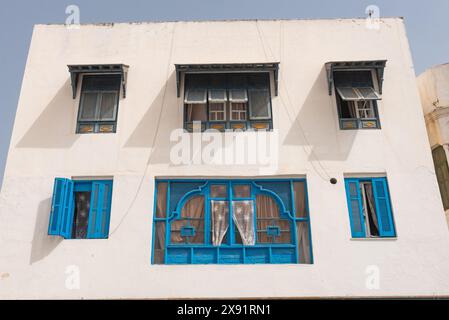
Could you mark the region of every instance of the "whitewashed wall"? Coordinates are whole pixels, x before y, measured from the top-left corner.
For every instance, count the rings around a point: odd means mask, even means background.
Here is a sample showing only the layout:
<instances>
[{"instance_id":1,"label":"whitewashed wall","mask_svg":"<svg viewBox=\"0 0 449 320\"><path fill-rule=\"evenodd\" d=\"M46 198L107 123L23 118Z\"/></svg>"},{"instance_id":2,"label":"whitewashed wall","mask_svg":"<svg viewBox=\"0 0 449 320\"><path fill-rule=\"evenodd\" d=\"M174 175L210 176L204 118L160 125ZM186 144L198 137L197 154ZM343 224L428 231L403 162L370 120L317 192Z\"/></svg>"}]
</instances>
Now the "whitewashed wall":
<instances>
[{"instance_id":1,"label":"whitewashed wall","mask_svg":"<svg viewBox=\"0 0 449 320\"><path fill-rule=\"evenodd\" d=\"M366 29L364 19L147 23L100 25L84 25L79 29L67 29L61 25L37 25L34 30L9 152L0 203L0 298L82 298L232 297L403 296L449 295L449 235L435 177L408 44L402 19L382 19L379 30ZM308 182L314 265L150 265L154 176L259 176L259 168L252 166L174 166L169 163L169 134L175 128L182 127L182 100L176 98L174 63L220 63L267 62L280 61L279 96L273 98L274 127L280 132L279 168L272 174L306 176ZM114 176L110 239L104 240L64 240L46 235L54 176ZM324 64L329 61L387 59L382 101L378 104L382 130L339 130L335 96L328 95ZM93 64L98 63L124 63L129 65L127 98L120 100L117 134L74 135L79 99L72 100L67 64ZM343 175L387 173L398 239L351 240ZM80 290L66 289L66 267L76 265L80 271ZM370 265L379 267L379 289L369 289ZM157 118L162 107L161 122L152 150ZM329 176L339 179L335 186L328 182ZM300 122L304 134L294 122Z\"/></svg>"}]
</instances>

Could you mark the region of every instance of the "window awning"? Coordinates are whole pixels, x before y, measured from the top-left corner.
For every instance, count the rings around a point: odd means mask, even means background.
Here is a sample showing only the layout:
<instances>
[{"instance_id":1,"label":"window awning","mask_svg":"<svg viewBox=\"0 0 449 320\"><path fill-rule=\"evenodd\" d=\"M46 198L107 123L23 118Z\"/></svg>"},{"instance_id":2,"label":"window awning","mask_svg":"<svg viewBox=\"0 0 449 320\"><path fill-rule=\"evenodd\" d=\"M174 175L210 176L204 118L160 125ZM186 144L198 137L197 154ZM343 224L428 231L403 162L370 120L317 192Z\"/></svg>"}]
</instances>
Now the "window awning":
<instances>
[{"instance_id":1,"label":"window awning","mask_svg":"<svg viewBox=\"0 0 449 320\"><path fill-rule=\"evenodd\" d=\"M278 82L279 62L272 62L270 63L241 63L219 64L175 64L176 74L177 96L180 97L180 89L181 75L184 73L222 73L245 72L269 72L273 71L274 81L275 95L278 96Z\"/></svg>"},{"instance_id":2,"label":"window awning","mask_svg":"<svg viewBox=\"0 0 449 320\"><path fill-rule=\"evenodd\" d=\"M377 78L376 80L379 88L379 93L382 94L382 88L384 69L386 65L387 60L373 60L369 61L344 61L328 62L325 64L327 75L328 87L328 91L329 95L332 95L333 77L334 71L355 70L375 70Z\"/></svg>"},{"instance_id":3,"label":"window awning","mask_svg":"<svg viewBox=\"0 0 449 320\"><path fill-rule=\"evenodd\" d=\"M89 74L91 75L96 74L121 74L121 82L123 94L124 99L126 96L126 92L127 74L129 66L122 64L85 64L83 65L67 65L71 76L71 82L73 99L77 98L76 97L77 90L79 79L79 74Z\"/></svg>"},{"instance_id":4,"label":"window awning","mask_svg":"<svg viewBox=\"0 0 449 320\"><path fill-rule=\"evenodd\" d=\"M369 87L337 87L336 89L342 100L348 101L369 100L380 100L381 98L380 96L373 88Z\"/></svg>"}]
</instances>

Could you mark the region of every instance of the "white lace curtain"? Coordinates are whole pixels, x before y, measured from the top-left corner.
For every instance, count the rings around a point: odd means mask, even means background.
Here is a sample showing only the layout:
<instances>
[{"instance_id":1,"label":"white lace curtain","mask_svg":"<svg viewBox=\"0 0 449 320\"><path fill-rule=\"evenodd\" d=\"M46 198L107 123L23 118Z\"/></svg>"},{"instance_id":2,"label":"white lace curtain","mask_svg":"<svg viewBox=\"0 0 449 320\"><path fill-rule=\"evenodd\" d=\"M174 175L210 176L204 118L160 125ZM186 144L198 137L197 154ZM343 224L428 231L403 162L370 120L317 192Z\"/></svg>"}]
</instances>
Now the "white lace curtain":
<instances>
[{"instance_id":1,"label":"white lace curtain","mask_svg":"<svg viewBox=\"0 0 449 320\"><path fill-rule=\"evenodd\" d=\"M255 245L254 215L254 210L253 201L246 200L244 201L233 201L232 205L233 207L233 220L236 225L241 237L243 245Z\"/></svg>"},{"instance_id":2,"label":"white lace curtain","mask_svg":"<svg viewBox=\"0 0 449 320\"><path fill-rule=\"evenodd\" d=\"M222 243L229 226L229 220L228 215L229 217L228 201L221 201L211 200L211 207L212 239L212 243L216 246Z\"/></svg>"}]
</instances>

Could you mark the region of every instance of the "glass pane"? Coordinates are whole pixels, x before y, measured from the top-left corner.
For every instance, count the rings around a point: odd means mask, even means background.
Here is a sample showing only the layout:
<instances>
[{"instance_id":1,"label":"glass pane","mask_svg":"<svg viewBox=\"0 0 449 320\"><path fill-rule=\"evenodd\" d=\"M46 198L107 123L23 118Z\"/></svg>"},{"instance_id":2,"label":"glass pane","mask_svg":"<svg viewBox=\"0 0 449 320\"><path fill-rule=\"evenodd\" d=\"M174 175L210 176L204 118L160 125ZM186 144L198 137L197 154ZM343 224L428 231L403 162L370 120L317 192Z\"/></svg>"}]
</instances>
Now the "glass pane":
<instances>
[{"instance_id":1,"label":"glass pane","mask_svg":"<svg viewBox=\"0 0 449 320\"><path fill-rule=\"evenodd\" d=\"M212 198L227 198L227 185L211 185L210 189L210 193Z\"/></svg>"},{"instance_id":2,"label":"glass pane","mask_svg":"<svg viewBox=\"0 0 449 320\"><path fill-rule=\"evenodd\" d=\"M155 238L154 247L154 253L153 255L155 264L164 264L165 246L165 222L156 222L155 227L155 231L154 240Z\"/></svg>"},{"instance_id":3,"label":"glass pane","mask_svg":"<svg viewBox=\"0 0 449 320\"><path fill-rule=\"evenodd\" d=\"M222 89L211 89L213 90L209 90L209 101L226 101L227 99L226 90Z\"/></svg>"},{"instance_id":4,"label":"glass pane","mask_svg":"<svg viewBox=\"0 0 449 320\"><path fill-rule=\"evenodd\" d=\"M228 228L229 226L229 201L221 201L211 200L211 236L212 244L216 246L226 242Z\"/></svg>"},{"instance_id":5,"label":"glass pane","mask_svg":"<svg viewBox=\"0 0 449 320\"><path fill-rule=\"evenodd\" d=\"M309 227L307 222L297 222L296 225L297 232L298 250L298 257L299 263L309 264L312 263L310 240L309 231L310 233Z\"/></svg>"},{"instance_id":6,"label":"glass pane","mask_svg":"<svg viewBox=\"0 0 449 320\"><path fill-rule=\"evenodd\" d=\"M75 192L75 204L74 215L73 232L72 237L76 239L82 239L87 238L88 221L89 217L90 208L91 192Z\"/></svg>"},{"instance_id":7,"label":"glass pane","mask_svg":"<svg viewBox=\"0 0 449 320\"><path fill-rule=\"evenodd\" d=\"M207 121L207 115L206 104L188 104L186 112L187 122L200 121Z\"/></svg>"},{"instance_id":8,"label":"glass pane","mask_svg":"<svg viewBox=\"0 0 449 320\"><path fill-rule=\"evenodd\" d=\"M362 95L365 100L376 100L380 99L380 97L374 89L370 87L365 88L361 87L362 88L357 88L357 89L361 95Z\"/></svg>"},{"instance_id":9,"label":"glass pane","mask_svg":"<svg viewBox=\"0 0 449 320\"><path fill-rule=\"evenodd\" d=\"M204 196L194 196L187 201L184 205L181 212L181 217L177 219L172 221L171 226L171 240L170 238L171 243L179 243L202 244L204 243ZM182 235L180 231L184 228L193 228L193 236Z\"/></svg>"},{"instance_id":10,"label":"glass pane","mask_svg":"<svg viewBox=\"0 0 449 320\"><path fill-rule=\"evenodd\" d=\"M291 243L291 224L290 220L281 218L278 205L272 197L265 195L257 195L256 199L257 233L257 243ZM269 229L277 231L275 235L270 234Z\"/></svg>"},{"instance_id":11,"label":"glass pane","mask_svg":"<svg viewBox=\"0 0 449 320\"><path fill-rule=\"evenodd\" d=\"M80 123L78 132L81 133L93 133L94 131L94 125L92 124L81 124Z\"/></svg>"},{"instance_id":12,"label":"glass pane","mask_svg":"<svg viewBox=\"0 0 449 320\"><path fill-rule=\"evenodd\" d=\"M247 102L248 100L247 91L244 89L233 89L235 90L230 90L230 101L237 102Z\"/></svg>"},{"instance_id":13,"label":"glass pane","mask_svg":"<svg viewBox=\"0 0 449 320\"><path fill-rule=\"evenodd\" d=\"M341 98L346 101L349 100L357 100L361 99L356 91L351 87L337 87L337 91Z\"/></svg>"},{"instance_id":14,"label":"glass pane","mask_svg":"<svg viewBox=\"0 0 449 320\"><path fill-rule=\"evenodd\" d=\"M114 132L114 125L112 124L101 124L99 127L99 132L106 133Z\"/></svg>"},{"instance_id":15,"label":"glass pane","mask_svg":"<svg viewBox=\"0 0 449 320\"><path fill-rule=\"evenodd\" d=\"M98 94L96 93L87 93L87 92L82 94L81 109L80 121L81 120L93 120L95 119L96 111L96 106Z\"/></svg>"},{"instance_id":16,"label":"glass pane","mask_svg":"<svg viewBox=\"0 0 449 320\"><path fill-rule=\"evenodd\" d=\"M232 201L232 210L233 220L237 229L243 244L244 245L255 245L254 218L254 208L253 201Z\"/></svg>"},{"instance_id":17,"label":"glass pane","mask_svg":"<svg viewBox=\"0 0 449 320\"><path fill-rule=\"evenodd\" d=\"M248 198L251 196L250 193L250 186L248 185L234 185L233 188L233 196L236 198Z\"/></svg>"},{"instance_id":18,"label":"glass pane","mask_svg":"<svg viewBox=\"0 0 449 320\"><path fill-rule=\"evenodd\" d=\"M156 213L156 217L159 218L164 218L166 217L167 197L167 183L163 183L161 182L157 184L157 194Z\"/></svg>"},{"instance_id":19,"label":"glass pane","mask_svg":"<svg viewBox=\"0 0 449 320\"><path fill-rule=\"evenodd\" d=\"M294 215L298 218L307 218L306 203L305 183L303 182L295 182L293 183L294 195L294 199L296 214Z\"/></svg>"},{"instance_id":20,"label":"glass pane","mask_svg":"<svg viewBox=\"0 0 449 320\"><path fill-rule=\"evenodd\" d=\"M188 90L186 94L185 103L194 104L202 104L206 103L206 99L207 93L206 89L190 89L192 90Z\"/></svg>"},{"instance_id":21,"label":"glass pane","mask_svg":"<svg viewBox=\"0 0 449 320\"><path fill-rule=\"evenodd\" d=\"M102 120L114 120L115 116L114 112L116 104L116 97L117 97L116 93L103 93L102 95L101 102L99 119Z\"/></svg>"},{"instance_id":22,"label":"glass pane","mask_svg":"<svg viewBox=\"0 0 449 320\"><path fill-rule=\"evenodd\" d=\"M251 118L259 118L257 119L265 118L269 118L270 116L269 105L269 94L267 90L250 90L249 93L250 112Z\"/></svg>"}]
</instances>

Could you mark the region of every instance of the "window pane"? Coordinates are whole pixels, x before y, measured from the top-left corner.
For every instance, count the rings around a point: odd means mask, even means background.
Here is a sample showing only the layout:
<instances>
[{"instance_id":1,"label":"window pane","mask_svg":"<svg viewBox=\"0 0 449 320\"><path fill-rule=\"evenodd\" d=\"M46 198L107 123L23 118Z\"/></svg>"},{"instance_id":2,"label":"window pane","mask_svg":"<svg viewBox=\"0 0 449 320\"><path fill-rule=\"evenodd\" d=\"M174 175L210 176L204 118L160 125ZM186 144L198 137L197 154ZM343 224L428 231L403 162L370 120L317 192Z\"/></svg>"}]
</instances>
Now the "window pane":
<instances>
[{"instance_id":1,"label":"window pane","mask_svg":"<svg viewBox=\"0 0 449 320\"><path fill-rule=\"evenodd\" d=\"M87 92L82 94L81 105L81 111L80 120L95 120L96 110L96 106L98 94L96 93L87 93Z\"/></svg>"},{"instance_id":2,"label":"window pane","mask_svg":"<svg viewBox=\"0 0 449 320\"><path fill-rule=\"evenodd\" d=\"M358 87L360 88L356 88L362 97L366 100L379 100L380 98L380 97L374 89L370 87L362 88L364 87Z\"/></svg>"},{"instance_id":3,"label":"window pane","mask_svg":"<svg viewBox=\"0 0 449 320\"><path fill-rule=\"evenodd\" d=\"M336 87L337 91L341 98L346 101L351 100L360 100L361 98L355 90L351 87Z\"/></svg>"},{"instance_id":4,"label":"window pane","mask_svg":"<svg viewBox=\"0 0 449 320\"><path fill-rule=\"evenodd\" d=\"M206 104L189 104L186 111L187 113L187 120L188 122L197 121L207 121L207 115Z\"/></svg>"},{"instance_id":5,"label":"window pane","mask_svg":"<svg viewBox=\"0 0 449 320\"><path fill-rule=\"evenodd\" d=\"M206 103L206 99L207 93L206 89L191 89L186 92L185 103L194 104L202 104Z\"/></svg>"},{"instance_id":6,"label":"window pane","mask_svg":"<svg viewBox=\"0 0 449 320\"><path fill-rule=\"evenodd\" d=\"M212 198L227 198L227 185L211 185L210 189L210 193Z\"/></svg>"},{"instance_id":7,"label":"window pane","mask_svg":"<svg viewBox=\"0 0 449 320\"><path fill-rule=\"evenodd\" d=\"M114 112L116 103L116 97L117 97L116 93L102 93L101 103L100 110L99 120L114 120L115 116Z\"/></svg>"},{"instance_id":8,"label":"window pane","mask_svg":"<svg viewBox=\"0 0 449 320\"><path fill-rule=\"evenodd\" d=\"M163 182L164 183L161 182L157 184L157 194L156 213L156 217L159 218L164 218L166 217L167 197L167 183Z\"/></svg>"},{"instance_id":9,"label":"window pane","mask_svg":"<svg viewBox=\"0 0 449 320\"><path fill-rule=\"evenodd\" d=\"M171 222L171 237L170 241L175 244L178 243L204 244L204 196L194 196L185 203L182 209L181 213L181 217ZM181 234L182 228L193 228L194 232L193 236L185 236Z\"/></svg>"},{"instance_id":10,"label":"window pane","mask_svg":"<svg viewBox=\"0 0 449 320\"><path fill-rule=\"evenodd\" d=\"M306 200L305 183L303 182L294 182L293 185L294 197L295 209L296 211L295 216L298 218L307 218L306 204Z\"/></svg>"},{"instance_id":11,"label":"window pane","mask_svg":"<svg viewBox=\"0 0 449 320\"><path fill-rule=\"evenodd\" d=\"M227 101L227 99L226 90L222 89L213 89L209 90L209 101L222 102Z\"/></svg>"},{"instance_id":12,"label":"window pane","mask_svg":"<svg viewBox=\"0 0 449 320\"><path fill-rule=\"evenodd\" d=\"M227 231L229 226L229 201L221 201L211 200L211 236L212 244L216 246L221 244L225 241L227 235Z\"/></svg>"},{"instance_id":13,"label":"window pane","mask_svg":"<svg viewBox=\"0 0 449 320\"><path fill-rule=\"evenodd\" d=\"M235 89L229 91L230 98L229 100L233 102L247 102L248 100L247 91L244 89Z\"/></svg>"},{"instance_id":14,"label":"window pane","mask_svg":"<svg viewBox=\"0 0 449 320\"><path fill-rule=\"evenodd\" d=\"M233 196L236 198L248 198L251 196L250 191L250 186L248 185L234 185L233 188Z\"/></svg>"},{"instance_id":15,"label":"window pane","mask_svg":"<svg viewBox=\"0 0 449 320\"><path fill-rule=\"evenodd\" d=\"M312 263L311 254L310 239L309 232L310 232L308 223L306 222L296 222L297 235L298 247L298 262L308 264Z\"/></svg>"},{"instance_id":16,"label":"window pane","mask_svg":"<svg viewBox=\"0 0 449 320\"><path fill-rule=\"evenodd\" d=\"M264 195L257 195L256 199L257 233L257 243L291 243L291 224L290 220L281 218L278 205L272 197ZM275 232L269 232L271 231L277 231Z\"/></svg>"},{"instance_id":17,"label":"window pane","mask_svg":"<svg viewBox=\"0 0 449 320\"><path fill-rule=\"evenodd\" d=\"M249 93L250 113L250 117L255 119L270 118L269 101L269 94L267 90L250 90Z\"/></svg>"},{"instance_id":18,"label":"window pane","mask_svg":"<svg viewBox=\"0 0 449 320\"><path fill-rule=\"evenodd\" d=\"M154 248L154 253L153 255L155 264L162 264L164 263L165 247L165 222L159 222L159 221L155 223Z\"/></svg>"},{"instance_id":19,"label":"window pane","mask_svg":"<svg viewBox=\"0 0 449 320\"><path fill-rule=\"evenodd\" d=\"M253 201L232 201L232 210L233 219L243 244L246 245L255 245L254 220L254 210Z\"/></svg>"},{"instance_id":20,"label":"window pane","mask_svg":"<svg viewBox=\"0 0 449 320\"><path fill-rule=\"evenodd\" d=\"M89 217L91 197L91 192L75 192L75 208L74 215L73 232L72 237L76 239L82 239L87 238L88 221Z\"/></svg>"}]
</instances>

